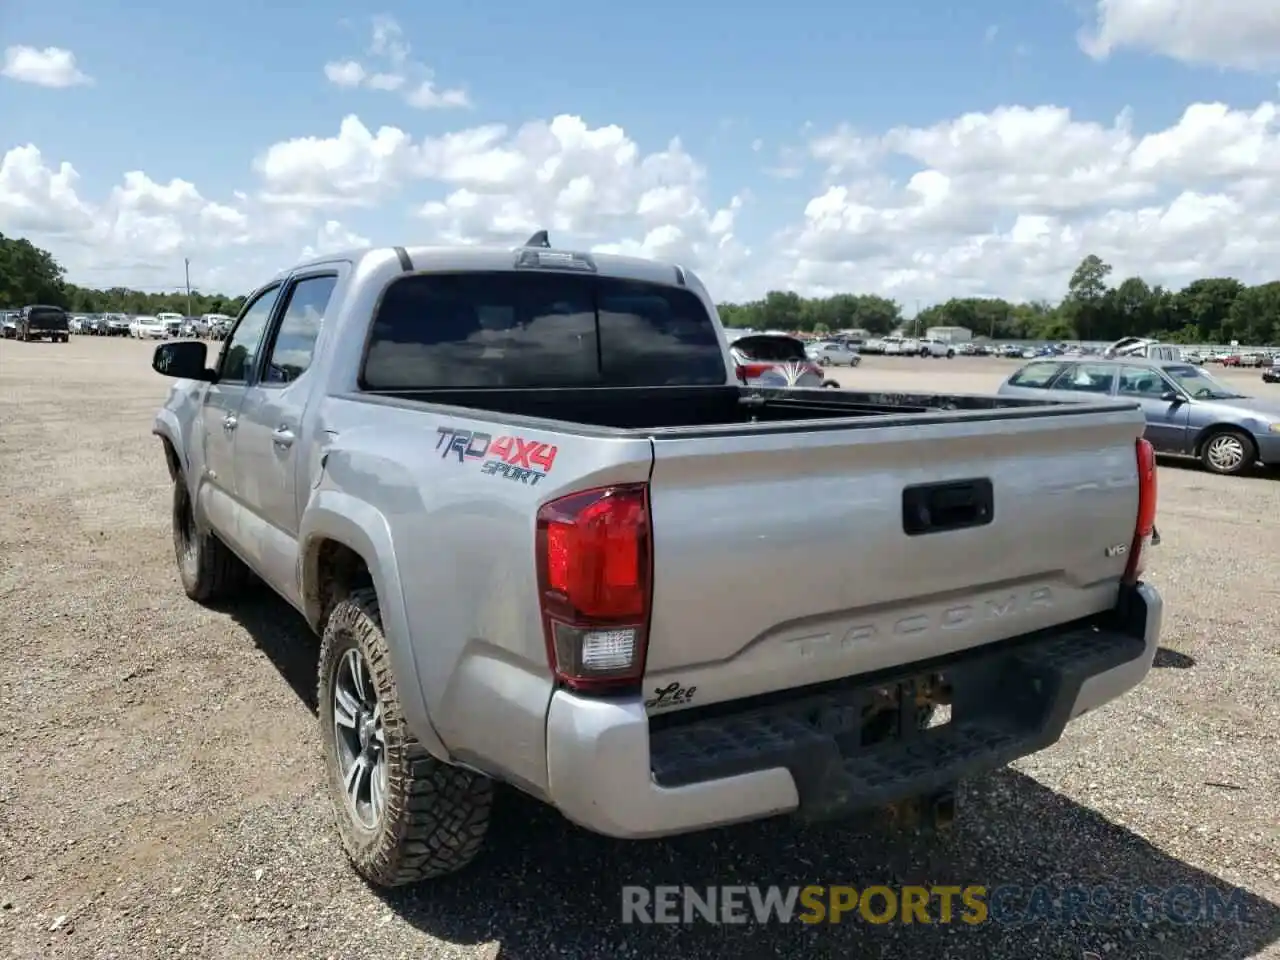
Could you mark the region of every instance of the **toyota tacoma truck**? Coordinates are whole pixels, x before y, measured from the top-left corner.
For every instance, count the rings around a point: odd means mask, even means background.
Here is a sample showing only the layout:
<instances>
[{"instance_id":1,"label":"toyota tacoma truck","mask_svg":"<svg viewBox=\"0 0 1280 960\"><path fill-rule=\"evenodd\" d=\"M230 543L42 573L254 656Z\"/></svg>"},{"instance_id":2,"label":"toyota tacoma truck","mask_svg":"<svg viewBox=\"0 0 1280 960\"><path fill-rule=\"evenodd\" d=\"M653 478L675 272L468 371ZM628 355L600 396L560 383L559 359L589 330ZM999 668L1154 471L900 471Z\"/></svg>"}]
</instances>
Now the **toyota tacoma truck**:
<instances>
[{"instance_id":1,"label":"toyota tacoma truck","mask_svg":"<svg viewBox=\"0 0 1280 960\"><path fill-rule=\"evenodd\" d=\"M318 729L337 828L354 867L373 884L391 886L449 873L470 863L481 847L497 782L516 786L587 829L618 838L655 838L784 814L817 821L886 808L950 817L954 784L1056 743L1069 721L1140 684L1156 652L1163 603L1142 575L1156 510L1156 467L1136 403L749 387L739 378L712 300L695 273L676 265L550 248L544 233L518 249L393 247L306 262L254 292L212 361L203 342L167 342L155 348L153 369L176 380L153 422L172 478L172 533L181 586L195 602L229 601L256 575L302 614L319 636Z\"/></svg>"}]
</instances>

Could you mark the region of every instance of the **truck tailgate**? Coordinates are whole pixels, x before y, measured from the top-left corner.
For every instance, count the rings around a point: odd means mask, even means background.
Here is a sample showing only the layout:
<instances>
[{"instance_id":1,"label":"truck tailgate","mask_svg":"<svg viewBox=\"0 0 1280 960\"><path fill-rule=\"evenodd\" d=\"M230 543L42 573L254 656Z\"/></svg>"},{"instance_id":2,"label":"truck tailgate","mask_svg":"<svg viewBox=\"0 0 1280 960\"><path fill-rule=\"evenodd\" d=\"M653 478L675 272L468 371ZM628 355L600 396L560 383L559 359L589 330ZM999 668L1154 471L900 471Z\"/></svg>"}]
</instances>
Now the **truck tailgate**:
<instances>
[{"instance_id":1,"label":"truck tailgate","mask_svg":"<svg viewBox=\"0 0 1280 960\"><path fill-rule=\"evenodd\" d=\"M791 431L655 436L650 492L654 537L653 606L644 684L651 711L700 706L900 665L1019 635L1105 610L1115 603L1139 506L1135 442L1144 429L1138 409L1109 403L1076 414L1055 410L1009 418L967 414L879 426L799 427ZM923 492L905 494L912 524L921 521L921 504L942 528L908 534L903 491L923 485ZM971 506L989 496L990 516Z\"/></svg>"}]
</instances>

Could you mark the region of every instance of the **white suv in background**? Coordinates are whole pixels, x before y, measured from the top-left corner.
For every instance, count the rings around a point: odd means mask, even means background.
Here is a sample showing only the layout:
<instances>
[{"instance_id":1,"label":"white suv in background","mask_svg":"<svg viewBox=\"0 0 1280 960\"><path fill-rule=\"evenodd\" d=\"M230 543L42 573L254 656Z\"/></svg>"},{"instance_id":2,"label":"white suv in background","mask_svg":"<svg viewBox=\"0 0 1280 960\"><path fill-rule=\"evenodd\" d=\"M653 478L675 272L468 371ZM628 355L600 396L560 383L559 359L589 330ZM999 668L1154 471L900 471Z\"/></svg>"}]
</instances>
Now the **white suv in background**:
<instances>
[{"instance_id":1,"label":"white suv in background","mask_svg":"<svg viewBox=\"0 0 1280 960\"><path fill-rule=\"evenodd\" d=\"M922 357L937 357L954 358L956 354L956 349L953 343L937 339L926 338L919 340L920 348L919 352Z\"/></svg>"}]
</instances>

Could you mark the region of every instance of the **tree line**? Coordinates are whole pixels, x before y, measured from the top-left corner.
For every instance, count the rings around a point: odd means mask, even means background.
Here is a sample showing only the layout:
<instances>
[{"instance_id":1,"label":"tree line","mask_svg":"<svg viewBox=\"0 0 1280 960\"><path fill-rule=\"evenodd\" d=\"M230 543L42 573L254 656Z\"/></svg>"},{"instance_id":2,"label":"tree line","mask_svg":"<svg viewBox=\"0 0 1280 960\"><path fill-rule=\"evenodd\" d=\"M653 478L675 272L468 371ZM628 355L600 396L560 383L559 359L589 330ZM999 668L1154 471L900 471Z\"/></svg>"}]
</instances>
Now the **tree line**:
<instances>
[{"instance_id":1,"label":"tree line","mask_svg":"<svg viewBox=\"0 0 1280 960\"><path fill-rule=\"evenodd\" d=\"M60 306L75 314L116 313L134 315L152 315L163 312L191 315L214 313L236 316L245 297L205 293L192 289L189 303L186 292L145 292L122 287L98 289L79 286L65 281L65 270L52 254L21 238L10 238L0 233L0 309L15 309L35 304Z\"/></svg>"},{"instance_id":2,"label":"tree line","mask_svg":"<svg viewBox=\"0 0 1280 960\"><path fill-rule=\"evenodd\" d=\"M718 306L722 320L730 327L824 332L860 328L880 336L902 328L922 335L928 327L957 326L993 339L1091 340L1112 341L1125 336L1153 337L1172 343L1239 343L1259 346L1280 344L1280 281L1248 286L1233 278L1203 278L1175 291L1133 276L1110 286L1112 267L1095 255L1086 256L1069 279L1066 294L1060 302L1013 303L999 298L956 298L922 309L912 321L905 321L899 303L876 295L839 294L828 298L805 298L791 291L770 291L762 300Z\"/></svg>"},{"instance_id":3,"label":"tree line","mask_svg":"<svg viewBox=\"0 0 1280 960\"><path fill-rule=\"evenodd\" d=\"M1110 285L1112 267L1094 255L1086 256L1069 279L1065 297L1059 302L1014 303L998 298L956 298L922 309L912 321L905 321L900 303L882 296L846 293L824 298L806 298L789 291L771 291L758 301L719 304L720 317L728 327L822 332L861 328L880 336L904 327L921 335L928 327L957 326L994 339L1091 340L1112 341L1124 336L1148 336L1175 343L1229 343L1232 339L1248 345L1280 345L1280 281L1248 286L1233 278L1203 278L1175 291L1132 276ZM74 313L154 314L161 312L238 314L244 297L191 291L189 310L186 292L149 293L122 287L100 290L67 283L64 269L51 253L24 240L0 236L0 309L39 303L62 306Z\"/></svg>"}]
</instances>

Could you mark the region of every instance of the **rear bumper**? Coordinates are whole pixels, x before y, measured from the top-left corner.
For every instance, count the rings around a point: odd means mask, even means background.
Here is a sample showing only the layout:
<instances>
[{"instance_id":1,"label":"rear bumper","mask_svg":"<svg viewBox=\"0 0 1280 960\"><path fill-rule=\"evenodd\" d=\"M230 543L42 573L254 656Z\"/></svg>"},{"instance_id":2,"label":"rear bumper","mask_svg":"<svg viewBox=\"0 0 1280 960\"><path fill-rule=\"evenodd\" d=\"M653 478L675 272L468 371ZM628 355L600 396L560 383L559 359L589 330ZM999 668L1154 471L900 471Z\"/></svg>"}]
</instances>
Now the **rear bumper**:
<instances>
[{"instance_id":1,"label":"rear bumper","mask_svg":"<svg viewBox=\"0 0 1280 960\"><path fill-rule=\"evenodd\" d=\"M1151 668L1160 635L1163 601L1153 588L1145 584L1123 593L1119 607L1107 616L873 676L852 678L838 685L791 692L783 699L681 712L652 725L640 700L596 701L557 691L547 716L548 797L570 820L602 834L630 839L665 836L792 812L808 820L841 817L949 787L959 779L995 769L1056 743L1069 720L1116 698L1139 684ZM901 736L862 746L864 708L886 689L913 691L918 680L942 674L952 689L952 722L922 732L915 727L915 699L903 696Z\"/></svg>"}]
</instances>

